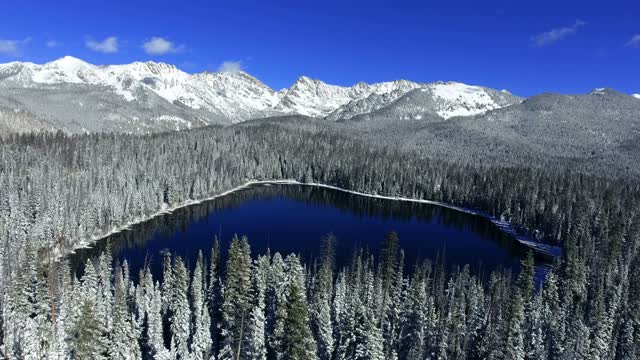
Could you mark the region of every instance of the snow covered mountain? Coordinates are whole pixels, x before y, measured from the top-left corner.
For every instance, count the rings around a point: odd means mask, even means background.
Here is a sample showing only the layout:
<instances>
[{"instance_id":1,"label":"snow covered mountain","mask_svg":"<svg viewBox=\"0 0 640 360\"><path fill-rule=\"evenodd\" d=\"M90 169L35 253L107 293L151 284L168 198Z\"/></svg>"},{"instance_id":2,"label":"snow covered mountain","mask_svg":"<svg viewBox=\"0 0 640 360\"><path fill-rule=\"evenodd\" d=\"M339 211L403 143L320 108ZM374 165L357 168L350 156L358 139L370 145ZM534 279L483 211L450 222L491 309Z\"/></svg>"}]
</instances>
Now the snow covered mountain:
<instances>
[{"instance_id":1,"label":"snow covered mountain","mask_svg":"<svg viewBox=\"0 0 640 360\"><path fill-rule=\"evenodd\" d=\"M4 128L19 129L21 120L28 121L28 128L59 129L71 132L100 131L142 132L176 130L212 124L229 124L267 116L296 114L336 121L376 111L392 103L411 91L421 89L428 98L421 111L426 107L443 119L458 116L472 116L519 102L522 99L491 89L451 82L419 83L403 80L371 84L359 83L350 87L336 86L302 76L290 88L276 91L245 72L208 72L189 74L170 64L151 62L137 62L121 65L93 65L73 57L67 56L42 65L26 62L14 62L0 65L0 131Z\"/></svg>"},{"instance_id":2,"label":"snow covered mountain","mask_svg":"<svg viewBox=\"0 0 640 360\"><path fill-rule=\"evenodd\" d=\"M640 99L640 94L632 94L632 96L638 99Z\"/></svg>"},{"instance_id":3,"label":"snow covered mountain","mask_svg":"<svg viewBox=\"0 0 640 360\"><path fill-rule=\"evenodd\" d=\"M16 62L0 66L0 81L5 85L15 87L36 88L49 85L71 84L100 86L108 89L128 102L139 101L145 90L150 90L170 103L183 105L193 109L204 110L231 119L245 120L252 117L251 114L273 108L278 100L277 94L264 84L244 72L230 73L203 73L191 75L178 69L173 65L151 62L136 62L124 65L115 65L97 66L69 56L42 65Z\"/></svg>"},{"instance_id":4,"label":"snow covered mountain","mask_svg":"<svg viewBox=\"0 0 640 360\"><path fill-rule=\"evenodd\" d=\"M430 121L441 121L456 117L469 117L482 114L494 110L521 103L523 98L516 97L505 91L498 91L493 89L454 82L437 82L424 85L403 94L395 99L388 97L372 97L350 105L356 110L352 111L349 106L341 108L335 112L343 112L334 120L341 121L373 121L413 120ZM379 102L372 106L370 102Z\"/></svg>"},{"instance_id":5,"label":"snow covered mountain","mask_svg":"<svg viewBox=\"0 0 640 360\"><path fill-rule=\"evenodd\" d=\"M285 113L292 113L315 117L325 117L340 108L349 104L350 102L364 99L372 95L397 94L396 97L423 85L416 83L404 80L371 84L367 84L363 82L358 83L350 87L344 87L327 84L319 80L314 80L302 75L289 89L281 91L282 97L275 109Z\"/></svg>"}]
</instances>

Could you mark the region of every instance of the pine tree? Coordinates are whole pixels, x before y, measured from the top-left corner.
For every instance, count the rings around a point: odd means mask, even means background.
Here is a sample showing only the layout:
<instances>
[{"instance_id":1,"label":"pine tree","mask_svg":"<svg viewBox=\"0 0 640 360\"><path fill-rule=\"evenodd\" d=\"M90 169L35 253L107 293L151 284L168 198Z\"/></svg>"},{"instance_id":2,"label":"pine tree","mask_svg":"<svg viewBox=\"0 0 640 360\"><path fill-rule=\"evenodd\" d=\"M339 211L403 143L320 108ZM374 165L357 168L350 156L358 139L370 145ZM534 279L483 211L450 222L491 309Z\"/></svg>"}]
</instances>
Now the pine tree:
<instances>
[{"instance_id":1,"label":"pine tree","mask_svg":"<svg viewBox=\"0 0 640 360\"><path fill-rule=\"evenodd\" d=\"M542 318L543 308L542 296L536 295L531 303L527 317L526 333L524 337L525 343L525 350L526 354L525 358L528 360L545 360L548 356L545 341L545 331Z\"/></svg>"},{"instance_id":2,"label":"pine tree","mask_svg":"<svg viewBox=\"0 0 640 360\"><path fill-rule=\"evenodd\" d=\"M518 278L517 282L517 286L519 287L522 298L525 303L529 303L533 296L535 289L535 263L533 253L533 251L529 250L526 259L521 261L521 272Z\"/></svg>"},{"instance_id":3,"label":"pine tree","mask_svg":"<svg viewBox=\"0 0 640 360\"><path fill-rule=\"evenodd\" d=\"M94 265L88 260L84 269L84 274L81 280L81 294L80 298L81 304L78 316L73 327L72 348L71 353L73 358L82 359L107 359L108 341L104 327L104 318L99 316L98 311L97 298L98 300L97 288L98 280Z\"/></svg>"},{"instance_id":4,"label":"pine tree","mask_svg":"<svg viewBox=\"0 0 640 360\"><path fill-rule=\"evenodd\" d=\"M222 290L222 282L220 270L220 246L219 239L216 237L210 253L210 262L208 279L206 304L208 309L211 323L210 330L212 341L212 354L218 354L219 348L219 343L221 338L222 310L223 299Z\"/></svg>"},{"instance_id":5,"label":"pine tree","mask_svg":"<svg viewBox=\"0 0 640 360\"><path fill-rule=\"evenodd\" d=\"M78 290L71 278L71 272L68 261L64 261L59 264L60 269L57 273L59 280L59 291L56 304L54 303L58 310L57 316L54 325L53 343L51 351L51 358L59 360L66 359L70 356L69 351L68 340L72 337L71 330L74 322L79 311L76 305L78 297L77 294Z\"/></svg>"},{"instance_id":6,"label":"pine tree","mask_svg":"<svg viewBox=\"0 0 640 360\"><path fill-rule=\"evenodd\" d=\"M385 321L386 315L390 301L389 299L392 293L394 283L398 272L399 266L398 254L399 250L398 245L399 241L396 232L391 232L386 235L381 256L381 262L380 266L382 279L382 301L379 318L383 322Z\"/></svg>"},{"instance_id":7,"label":"pine tree","mask_svg":"<svg viewBox=\"0 0 640 360\"><path fill-rule=\"evenodd\" d=\"M74 326L73 332L74 336L71 354L74 359L107 359L107 343L102 331L100 324L100 320L96 316L96 306L92 299L84 299L80 311L79 317Z\"/></svg>"},{"instance_id":8,"label":"pine tree","mask_svg":"<svg viewBox=\"0 0 640 360\"><path fill-rule=\"evenodd\" d=\"M191 358L188 347L190 335L191 314L188 297L188 276L186 268L181 258L178 255L175 259L175 263L172 276L174 286L172 291L171 312L170 327L172 336L171 349L176 352L177 359L183 360Z\"/></svg>"},{"instance_id":9,"label":"pine tree","mask_svg":"<svg viewBox=\"0 0 640 360\"><path fill-rule=\"evenodd\" d=\"M137 359L142 359L142 354L138 342L139 333L136 321L132 314L129 310L124 286L123 282L121 269L117 269L115 279L115 283L114 287L115 291L113 310L113 329L111 333L111 345L109 348L109 358L114 359L130 360ZM109 277L111 276L111 272L109 272Z\"/></svg>"},{"instance_id":10,"label":"pine tree","mask_svg":"<svg viewBox=\"0 0 640 360\"><path fill-rule=\"evenodd\" d=\"M193 271L191 286L191 295L193 319L193 338L191 344L191 353L193 359L207 359L211 349L210 322L209 313L205 303L205 294L204 283L205 279L203 265L203 259L202 252L199 252L194 272Z\"/></svg>"},{"instance_id":11,"label":"pine tree","mask_svg":"<svg viewBox=\"0 0 640 360\"><path fill-rule=\"evenodd\" d=\"M268 255L264 256L259 256L253 272L253 289L255 296L255 301L250 316L250 321L248 327L248 337L249 347L248 354L250 359L258 360L262 360L266 359L267 352L266 345L266 316L265 314L266 306L267 284L269 276L270 260Z\"/></svg>"},{"instance_id":12,"label":"pine tree","mask_svg":"<svg viewBox=\"0 0 640 360\"><path fill-rule=\"evenodd\" d=\"M171 254L166 251L163 254L163 264L162 299L162 312L165 319L169 317L169 313L173 297L174 282L173 279L173 268L171 262Z\"/></svg>"},{"instance_id":13,"label":"pine tree","mask_svg":"<svg viewBox=\"0 0 640 360\"><path fill-rule=\"evenodd\" d=\"M320 360L330 360L334 349L333 325L331 315L331 303L332 299L335 256L335 237L332 233L323 238L322 261L320 270L317 276L317 282L313 300L311 313L312 319L312 329L318 344L318 353Z\"/></svg>"},{"instance_id":14,"label":"pine tree","mask_svg":"<svg viewBox=\"0 0 640 360\"><path fill-rule=\"evenodd\" d=\"M239 239L235 235L230 246L226 269L224 300L223 309L223 327L222 332L223 342L220 352L219 358L223 360L228 359L236 359L245 357L248 351L246 338L248 330L249 319L252 306L253 294L251 284L251 265L250 250L248 242L245 236Z\"/></svg>"},{"instance_id":15,"label":"pine tree","mask_svg":"<svg viewBox=\"0 0 640 360\"><path fill-rule=\"evenodd\" d=\"M155 284L153 290L153 296L146 314L148 330L148 342L147 347L152 350L152 354L156 360L165 359L170 359L170 351L164 346L162 315L162 291L159 285Z\"/></svg>"},{"instance_id":16,"label":"pine tree","mask_svg":"<svg viewBox=\"0 0 640 360\"><path fill-rule=\"evenodd\" d=\"M507 359L519 360L523 360L525 357L523 330L525 318L523 299L519 289L515 289L510 305L507 332L505 355Z\"/></svg>"},{"instance_id":17,"label":"pine tree","mask_svg":"<svg viewBox=\"0 0 640 360\"><path fill-rule=\"evenodd\" d=\"M412 280L407 303L402 316L402 327L399 354L401 358L409 360L416 360L424 358L424 349L426 321L426 310L425 306L427 303L426 285L421 277L417 277Z\"/></svg>"},{"instance_id":18,"label":"pine tree","mask_svg":"<svg viewBox=\"0 0 640 360\"><path fill-rule=\"evenodd\" d=\"M477 279L472 286L469 294L468 325L468 340L467 353L469 353L471 359L475 359L481 352L481 346L483 339L484 331L486 328L486 321L487 321L485 312L486 308L483 285Z\"/></svg>"},{"instance_id":19,"label":"pine tree","mask_svg":"<svg viewBox=\"0 0 640 360\"><path fill-rule=\"evenodd\" d=\"M26 276L22 291L25 301L24 314L24 326L21 330L21 335L20 348L25 359L40 359L47 356L48 349L51 338L51 324L50 313L47 308L50 304L46 274L39 264L38 256L32 248L26 258L23 270Z\"/></svg>"},{"instance_id":20,"label":"pine tree","mask_svg":"<svg viewBox=\"0 0 640 360\"><path fill-rule=\"evenodd\" d=\"M612 320L604 307L606 306L602 287L601 286L594 300L595 306L591 329L592 333L590 345L591 346L589 355L591 359L597 360L610 359L611 335L613 318Z\"/></svg>"},{"instance_id":21,"label":"pine tree","mask_svg":"<svg viewBox=\"0 0 640 360\"><path fill-rule=\"evenodd\" d=\"M557 277L553 271L548 274L542 291L543 303L543 313L542 317L544 322L544 331L547 341L548 353L549 359L561 359L565 349L565 331L566 327L565 318L565 308L561 306L558 288Z\"/></svg>"},{"instance_id":22,"label":"pine tree","mask_svg":"<svg viewBox=\"0 0 640 360\"><path fill-rule=\"evenodd\" d=\"M284 321L286 317L286 306L288 287L287 272L284 261L280 253L275 253L272 259L272 263L269 275L267 290L266 315L267 319L267 357L270 359L277 359L279 360L283 358L283 347L285 334L284 325Z\"/></svg>"},{"instance_id":23,"label":"pine tree","mask_svg":"<svg viewBox=\"0 0 640 360\"><path fill-rule=\"evenodd\" d=\"M399 310L396 306L400 304L399 298L402 294L402 281L403 253L399 249L399 239L395 232L386 234L381 255L381 262L380 266L381 278L381 292L382 290L380 310L378 317L380 323L379 327L382 329L385 342L385 353L388 358L392 349L395 351L397 338Z\"/></svg>"},{"instance_id":24,"label":"pine tree","mask_svg":"<svg viewBox=\"0 0 640 360\"><path fill-rule=\"evenodd\" d=\"M98 261L98 292L99 316L103 318L103 325L107 332L111 331L112 327L111 323L112 319L111 315L112 311L111 307L114 302L113 299L112 278L113 273L110 243L108 241L107 248L100 254ZM128 282L122 285L124 286L128 286Z\"/></svg>"},{"instance_id":25,"label":"pine tree","mask_svg":"<svg viewBox=\"0 0 640 360\"><path fill-rule=\"evenodd\" d=\"M569 330L566 342L567 348L565 354L570 355L572 359L581 360L585 360L590 359L590 344L589 329L579 316L571 316L572 320L568 327Z\"/></svg>"},{"instance_id":26,"label":"pine tree","mask_svg":"<svg viewBox=\"0 0 640 360\"><path fill-rule=\"evenodd\" d=\"M386 359L384 352L382 333L376 324L375 317L370 313L365 308L362 304L355 305L353 316L348 327L344 333L347 338L338 345L340 345L337 350L338 354L338 359L353 360L379 360Z\"/></svg>"},{"instance_id":27,"label":"pine tree","mask_svg":"<svg viewBox=\"0 0 640 360\"><path fill-rule=\"evenodd\" d=\"M284 320L284 328L285 334L283 346L283 360L312 360L317 359L317 347L309 325L309 312L304 280L304 273L299 261L295 255L289 255L285 261L287 265L291 278L289 282L288 295L286 306L286 316Z\"/></svg>"}]
</instances>

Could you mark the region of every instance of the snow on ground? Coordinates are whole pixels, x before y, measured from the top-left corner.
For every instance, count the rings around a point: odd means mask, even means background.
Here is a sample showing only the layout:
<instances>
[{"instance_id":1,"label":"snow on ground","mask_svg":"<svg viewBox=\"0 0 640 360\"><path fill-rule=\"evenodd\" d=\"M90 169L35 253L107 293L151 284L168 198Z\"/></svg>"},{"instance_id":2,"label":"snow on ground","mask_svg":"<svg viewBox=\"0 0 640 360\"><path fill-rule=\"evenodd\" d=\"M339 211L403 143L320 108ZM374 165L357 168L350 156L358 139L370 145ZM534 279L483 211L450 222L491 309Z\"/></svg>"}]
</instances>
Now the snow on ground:
<instances>
[{"instance_id":1,"label":"snow on ground","mask_svg":"<svg viewBox=\"0 0 640 360\"><path fill-rule=\"evenodd\" d=\"M640 94L633 94L632 96L638 99L640 99Z\"/></svg>"},{"instance_id":2,"label":"snow on ground","mask_svg":"<svg viewBox=\"0 0 640 360\"><path fill-rule=\"evenodd\" d=\"M290 88L276 92L261 81L242 71L232 73L224 72L189 74L170 64L149 61L118 65L94 65L70 56L66 56L43 65L26 62L14 62L0 65L0 78L7 80L14 86L35 87L39 85L82 84L106 87L129 102L135 101L148 90L153 92L170 103L179 102L193 109L199 109L222 115L234 122L280 113L324 117L353 101L365 99L373 94L382 95L392 94L396 98L416 88L428 89L433 95L437 103L437 113L445 119L455 116L469 116L479 114L500 107L482 87L453 82L422 83L400 80L368 84L361 82L349 87L328 84L302 75Z\"/></svg>"},{"instance_id":3,"label":"snow on ground","mask_svg":"<svg viewBox=\"0 0 640 360\"><path fill-rule=\"evenodd\" d=\"M457 116L470 116L480 114L500 107L482 87L468 85L461 83L451 82L439 83L429 85L435 97L444 101L445 105L441 108L437 110L438 115L446 119Z\"/></svg>"}]
</instances>

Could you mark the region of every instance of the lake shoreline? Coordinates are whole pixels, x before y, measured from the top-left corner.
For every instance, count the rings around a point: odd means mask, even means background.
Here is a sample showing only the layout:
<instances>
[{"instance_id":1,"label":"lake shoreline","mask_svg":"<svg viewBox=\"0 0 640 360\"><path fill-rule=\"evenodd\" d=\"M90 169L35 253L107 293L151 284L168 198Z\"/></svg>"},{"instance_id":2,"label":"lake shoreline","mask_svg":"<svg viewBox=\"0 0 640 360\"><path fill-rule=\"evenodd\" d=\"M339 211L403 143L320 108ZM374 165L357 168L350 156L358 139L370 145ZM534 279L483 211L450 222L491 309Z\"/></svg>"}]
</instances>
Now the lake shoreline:
<instances>
[{"instance_id":1,"label":"lake shoreline","mask_svg":"<svg viewBox=\"0 0 640 360\"><path fill-rule=\"evenodd\" d=\"M96 243L118 233L128 230L133 226L145 222L162 215L170 214L174 211L190 206L214 200L251 187L257 185L298 185L318 187L342 192L359 196L395 201L411 202L438 206L487 219L505 233L511 236L521 244L528 247L538 254L552 259L561 255L562 253L560 248L539 242L525 235L519 234L510 222L498 219L485 212L431 200L372 194L365 193L320 183L306 183L291 179L283 180L252 180L221 193L199 200L192 200L170 207L164 204L162 209L148 216L137 218L123 226L115 227L110 231L104 234L97 236L92 236L89 240L79 244L66 254L59 254L61 257L73 254L78 250L90 248Z\"/></svg>"}]
</instances>

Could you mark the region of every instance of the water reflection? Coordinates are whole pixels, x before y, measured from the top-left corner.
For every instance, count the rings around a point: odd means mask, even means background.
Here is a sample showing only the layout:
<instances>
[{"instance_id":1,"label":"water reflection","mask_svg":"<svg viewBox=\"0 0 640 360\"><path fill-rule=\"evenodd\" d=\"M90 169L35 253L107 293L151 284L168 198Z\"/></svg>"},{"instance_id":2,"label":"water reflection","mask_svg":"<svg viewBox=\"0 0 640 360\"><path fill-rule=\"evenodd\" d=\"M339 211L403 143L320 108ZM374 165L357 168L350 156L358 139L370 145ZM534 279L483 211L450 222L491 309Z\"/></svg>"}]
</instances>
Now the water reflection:
<instances>
[{"instance_id":1,"label":"water reflection","mask_svg":"<svg viewBox=\"0 0 640 360\"><path fill-rule=\"evenodd\" d=\"M160 274L160 252L166 249L194 263L198 250L208 254L214 236L220 236L224 251L234 233L249 236L253 254L263 253L268 249L285 253L296 252L309 262L319 253L321 237L332 231L338 239L337 261L343 264L349 261L354 250L363 247L375 254L386 232L395 231L399 233L401 247L406 251L406 264L411 265L424 258L434 259L443 254L448 268L470 264L474 272L487 272L501 267L516 270L526 249L498 229L484 218L437 206L412 202L387 200L356 195L320 187L278 184L274 185L256 185L214 200L176 210L171 214L159 216L108 238L115 259L127 259L133 273L150 261L154 274ZM69 258L73 268L104 251L108 241L102 240L90 249L79 250Z\"/></svg>"}]
</instances>

